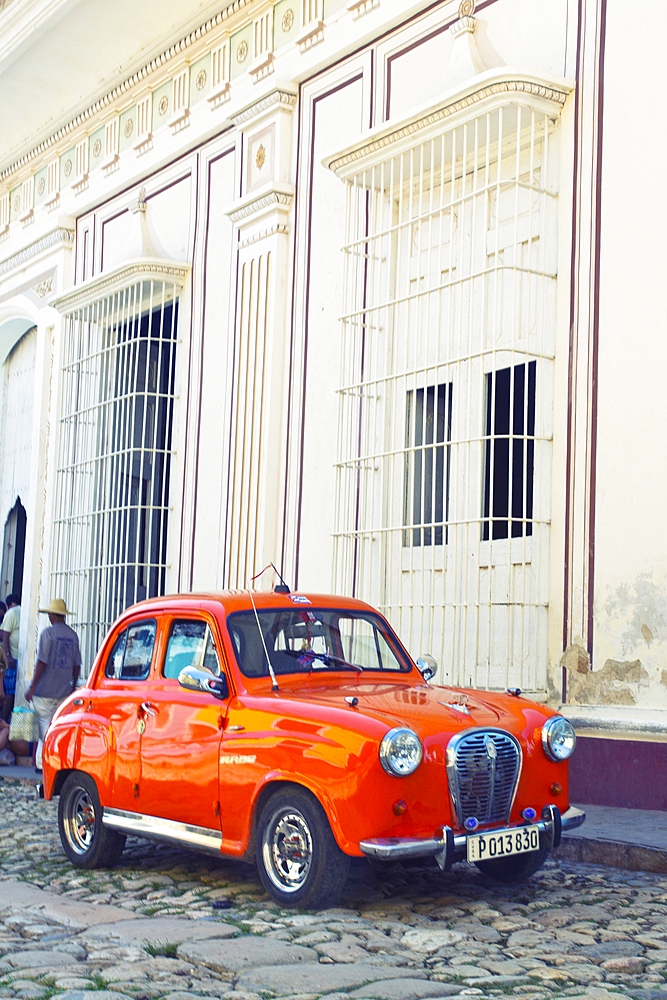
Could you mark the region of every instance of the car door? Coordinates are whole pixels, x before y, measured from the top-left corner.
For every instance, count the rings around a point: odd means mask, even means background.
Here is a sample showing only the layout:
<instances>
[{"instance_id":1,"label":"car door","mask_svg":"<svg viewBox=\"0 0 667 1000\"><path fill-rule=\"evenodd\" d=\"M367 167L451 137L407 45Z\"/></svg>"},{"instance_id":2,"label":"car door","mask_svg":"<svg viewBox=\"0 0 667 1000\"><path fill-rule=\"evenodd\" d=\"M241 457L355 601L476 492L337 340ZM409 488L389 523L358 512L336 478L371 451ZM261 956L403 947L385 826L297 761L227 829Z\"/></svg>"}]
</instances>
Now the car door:
<instances>
[{"instance_id":1,"label":"car door","mask_svg":"<svg viewBox=\"0 0 667 1000\"><path fill-rule=\"evenodd\" d=\"M136 811L139 788L141 731L143 727L143 705L148 698L149 678L158 632L158 618L154 617L128 623L114 638L95 687L84 708L79 736L78 766L95 778L103 805L125 810Z\"/></svg>"},{"instance_id":2,"label":"car door","mask_svg":"<svg viewBox=\"0 0 667 1000\"><path fill-rule=\"evenodd\" d=\"M206 615L171 615L164 623L165 640L144 712L145 727L141 737L141 769L137 810L146 815L220 832L220 809L218 785L219 749L227 708L227 700L220 700L210 693L184 689L178 682L178 674L186 665L207 669L219 677L221 673L220 645L214 620Z\"/></svg>"}]
</instances>

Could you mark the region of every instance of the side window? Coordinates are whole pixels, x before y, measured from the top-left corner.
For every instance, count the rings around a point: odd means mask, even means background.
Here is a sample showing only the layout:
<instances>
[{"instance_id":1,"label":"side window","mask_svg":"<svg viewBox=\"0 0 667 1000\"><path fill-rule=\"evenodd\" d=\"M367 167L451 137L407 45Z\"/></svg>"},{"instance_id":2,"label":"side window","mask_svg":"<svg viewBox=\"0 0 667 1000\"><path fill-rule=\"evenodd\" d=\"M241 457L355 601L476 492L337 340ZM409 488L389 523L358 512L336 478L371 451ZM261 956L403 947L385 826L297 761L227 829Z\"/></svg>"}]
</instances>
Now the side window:
<instances>
[{"instance_id":1,"label":"side window","mask_svg":"<svg viewBox=\"0 0 667 1000\"><path fill-rule=\"evenodd\" d=\"M108 658L105 669L105 677L127 680L143 680L149 675L156 633L156 623L154 619L130 625L117 639Z\"/></svg>"},{"instance_id":2,"label":"side window","mask_svg":"<svg viewBox=\"0 0 667 1000\"><path fill-rule=\"evenodd\" d=\"M186 666L194 666L206 668L216 675L220 675L220 666L211 629L206 622L198 620L180 620L172 623L163 669L163 677L177 679L180 672Z\"/></svg>"}]
</instances>

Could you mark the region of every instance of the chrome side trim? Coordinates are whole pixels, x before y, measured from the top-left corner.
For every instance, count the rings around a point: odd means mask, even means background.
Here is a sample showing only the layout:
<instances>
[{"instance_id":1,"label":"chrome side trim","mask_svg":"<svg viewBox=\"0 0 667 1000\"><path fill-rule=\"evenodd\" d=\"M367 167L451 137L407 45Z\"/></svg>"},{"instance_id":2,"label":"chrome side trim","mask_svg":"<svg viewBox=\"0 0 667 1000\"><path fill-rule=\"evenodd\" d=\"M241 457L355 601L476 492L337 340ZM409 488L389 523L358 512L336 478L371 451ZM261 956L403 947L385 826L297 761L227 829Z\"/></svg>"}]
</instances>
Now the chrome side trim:
<instances>
[{"instance_id":1,"label":"chrome side trim","mask_svg":"<svg viewBox=\"0 0 667 1000\"><path fill-rule=\"evenodd\" d=\"M221 854L222 837L220 832L192 825L147 815L105 807L102 819L105 826L127 833L176 844L181 844L216 855Z\"/></svg>"},{"instance_id":2,"label":"chrome side trim","mask_svg":"<svg viewBox=\"0 0 667 1000\"><path fill-rule=\"evenodd\" d=\"M465 857L467 852L466 842L469 836L484 832L497 832L503 827L453 835L451 828L444 826L442 836L429 838L370 838L359 843L359 848L365 855L382 860L392 860L432 855L446 850L448 838L453 839L453 847L454 861ZM575 807L570 807L561 817L562 831L571 830L581 825L585 819L585 813ZM535 823L540 832L546 834L551 842L553 835L553 824L551 820L542 818Z\"/></svg>"}]
</instances>

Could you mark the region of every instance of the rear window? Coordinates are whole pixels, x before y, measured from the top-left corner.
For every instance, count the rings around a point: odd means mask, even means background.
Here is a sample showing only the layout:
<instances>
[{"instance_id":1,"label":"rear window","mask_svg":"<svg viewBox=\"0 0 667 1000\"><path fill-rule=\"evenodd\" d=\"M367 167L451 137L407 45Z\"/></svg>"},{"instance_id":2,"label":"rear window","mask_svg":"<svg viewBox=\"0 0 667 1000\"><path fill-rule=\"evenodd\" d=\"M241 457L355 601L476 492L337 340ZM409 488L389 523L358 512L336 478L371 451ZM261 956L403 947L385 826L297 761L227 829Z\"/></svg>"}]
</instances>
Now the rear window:
<instances>
[{"instance_id":1,"label":"rear window","mask_svg":"<svg viewBox=\"0 0 667 1000\"><path fill-rule=\"evenodd\" d=\"M365 672L370 671L393 672L409 672L413 667L385 622L378 616L335 609L308 608L239 612L229 616L227 626L238 664L242 673L249 677L269 676L267 656L276 675L284 674L335 671Z\"/></svg>"}]
</instances>

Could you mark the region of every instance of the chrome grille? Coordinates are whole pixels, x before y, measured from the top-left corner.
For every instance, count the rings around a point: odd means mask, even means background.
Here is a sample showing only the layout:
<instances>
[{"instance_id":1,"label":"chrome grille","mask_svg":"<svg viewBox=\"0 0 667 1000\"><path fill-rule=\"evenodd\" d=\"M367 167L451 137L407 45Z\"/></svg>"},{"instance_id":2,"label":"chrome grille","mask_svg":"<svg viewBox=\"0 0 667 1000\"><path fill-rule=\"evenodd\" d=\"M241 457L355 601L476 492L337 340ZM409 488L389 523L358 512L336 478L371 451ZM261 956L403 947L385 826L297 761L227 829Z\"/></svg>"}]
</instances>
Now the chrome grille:
<instances>
[{"instance_id":1,"label":"chrome grille","mask_svg":"<svg viewBox=\"0 0 667 1000\"><path fill-rule=\"evenodd\" d=\"M463 825L466 819L474 817L481 823L503 823L508 821L521 767L521 749L517 740L509 734L500 730L474 729L457 735L450 740L447 750L447 764L450 792L459 824Z\"/></svg>"}]
</instances>

